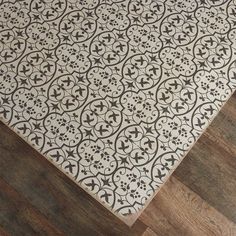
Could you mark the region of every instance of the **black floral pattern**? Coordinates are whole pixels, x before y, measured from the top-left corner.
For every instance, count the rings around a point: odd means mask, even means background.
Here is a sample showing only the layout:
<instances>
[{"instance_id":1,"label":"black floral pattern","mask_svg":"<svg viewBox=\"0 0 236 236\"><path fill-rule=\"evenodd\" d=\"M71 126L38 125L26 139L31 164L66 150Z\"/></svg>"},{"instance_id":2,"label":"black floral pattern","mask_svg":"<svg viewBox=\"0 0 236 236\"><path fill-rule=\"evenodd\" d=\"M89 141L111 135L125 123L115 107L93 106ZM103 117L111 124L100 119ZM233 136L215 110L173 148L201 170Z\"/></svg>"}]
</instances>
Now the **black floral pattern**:
<instances>
[{"instance_id":1,"label":"black floral pattern","mask_svg":"<svg viewBox=\"0 0 236 236\"><path fill-rule=\"evenodd\" d=\"M194 0L182 1L176 0L146 1L134 0L49 0L45 1L37 0L0 0L0 118L23 137L46 157L52 161L107 207L121 216L129 215L140 211L148 200L164 182L217 113L236 87L236 0Z\"/></svg>"}]
</instances>

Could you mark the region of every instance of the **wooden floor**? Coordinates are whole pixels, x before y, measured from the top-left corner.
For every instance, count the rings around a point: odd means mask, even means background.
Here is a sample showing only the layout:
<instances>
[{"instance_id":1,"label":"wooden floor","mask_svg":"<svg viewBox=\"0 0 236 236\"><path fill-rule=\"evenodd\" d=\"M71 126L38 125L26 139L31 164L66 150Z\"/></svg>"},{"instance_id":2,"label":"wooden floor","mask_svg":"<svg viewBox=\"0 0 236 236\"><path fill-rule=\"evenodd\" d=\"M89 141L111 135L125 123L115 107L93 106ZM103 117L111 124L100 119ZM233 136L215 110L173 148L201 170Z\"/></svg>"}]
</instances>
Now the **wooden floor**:
<instances>
[{"instance_id":1,"label":"wooden floor","mask_svg":"<svg viewBox=\"0 0 236 236\"><path fill-rule=\"evenodd\" d=\"M214 121L211 126L203 135L174 173L170 179L153 200L132 228L129 228L89 196L74 183L42 157L9 129L0 122L0 236L11 235L17 236L40 235L94 236L98 235L113 236L135 235L140 236L188 236L223 235L236 236L236 94L234 94Z\"/></svg>"}]
</instances>

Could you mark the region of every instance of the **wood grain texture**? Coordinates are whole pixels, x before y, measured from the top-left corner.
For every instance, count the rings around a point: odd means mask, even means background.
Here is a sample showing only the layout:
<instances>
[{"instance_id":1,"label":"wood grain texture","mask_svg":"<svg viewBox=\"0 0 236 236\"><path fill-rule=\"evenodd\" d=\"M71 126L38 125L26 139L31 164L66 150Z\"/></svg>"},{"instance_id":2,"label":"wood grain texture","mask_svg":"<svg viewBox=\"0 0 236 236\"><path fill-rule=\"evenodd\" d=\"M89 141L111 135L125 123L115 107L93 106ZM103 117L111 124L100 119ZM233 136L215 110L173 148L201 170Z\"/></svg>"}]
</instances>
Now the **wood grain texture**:
<instances>
[{"instance_id":1,"label":"wood grain texture","mask_svg":"<svg viewBox=\"0 0 236 236\"><path fill-rule=\"evenodd\" d=\"M229 235L231 230L236 226L225 217L217 211L195 193L176 179L175 177L170 177L165 186L151 203L141 216L140 219L161 235L194 235L192 236L207 235L212 236ZM159 214L160 211L163 214Z\"/></svg>"},{"instance_id":2,"label":"wood grain texture","mask_svg":"<svg viewBox=\"0 0 236 236\"><path fill-rule=\"evenodd\" d=\"M1 225L0 227L0 235L3 236L9 236L11 235L7 232L5 230Z\"/></svg>"},{"instance_id":3,"label":"wood grain texture","mask_svg":"<svg viewBox=\"0 0 236 236\"><path fill-rule=\"evenodd\" d=\"M200 139L178 167L173 176L159 192L131 229L103 207L28 145L6 126L0 123L0 235L47 235L94 236L98 235L111 236L116 235L155 236L182 235L186 236L213 235L219 235L236 236L236 230L236 134L236 95L234 95L224 107L210 127Z\"/></svg>"},{"instance_id":4,"label":"wood grain texture","mask_svg":"<svg viewBox=\"0 0 236 236\"><path fill-rule=\"evenodd\" d=\"M43 215L36 209L30 205L28 201L25 199L16 191L11 187L4 181L0 178L0 190L1 188L0 197L1 205L0 218L4 227L8 230L9 233L13 234L17 230L18 233L24 234L26 228L29 233L34 234L37 232L38 235L62 235L62 233L53 225L48 221L44 215ZM14 223L14 229L12 226L6 219L11 218L13 225Z\"/></svg>"},{"instance_id":5,"label":"wood grain texture","mask_svg":"<svg viewBox=\"0 0 236 236\"><path fill-rule=\"evenodd\" d=\"M158 236L151 228L147 228L143 234L141 235L144 236Z\"/></svg>"},{"instance_id":6,"label":"wood grain texture","mask_svg":"<svg viewBox=\"0 0 236 236\"><path fill-rule=\"evenodd\" d=\"M56 225L57 229L67 235L108 235L121 235L127 234L130 235L140 235L145 231L146 227L142 222L137 221L134 228L130 229L111 213L93 199L72 181L40 155L4 125L0 124L0 138L1 154L0 163L0 179L7 183L26 199L29 203L46 217L51 224ZM19 223L25 231L31 235L30 226L24 222L24 218L18 216L16 222L16 226ZM11 218L14 214L0 218L0 225L3 225L3 220L7 218L9 226L13 228ZM1 198L0 205L6 204L6 198ZM17 227L13 235L18 235ZM16 204L13 210L19 211ZM5 193L4 189L0 189L3 195ZM15 205L11 198L11 204Z\"/></svg>"},{"instance_id":7,"label":"wood grain texture","mask_svg":"<svg viewBox=\"0 0 236 236\"><path fill-rule=\"evenodd\" d=\"M181 182L197 193L205 200L226 216L232 221L236 222L236 96L234 95L223 108L207 131L194 146L184 161L177 169L174 174Z\"/></svg>"}]
</instances>

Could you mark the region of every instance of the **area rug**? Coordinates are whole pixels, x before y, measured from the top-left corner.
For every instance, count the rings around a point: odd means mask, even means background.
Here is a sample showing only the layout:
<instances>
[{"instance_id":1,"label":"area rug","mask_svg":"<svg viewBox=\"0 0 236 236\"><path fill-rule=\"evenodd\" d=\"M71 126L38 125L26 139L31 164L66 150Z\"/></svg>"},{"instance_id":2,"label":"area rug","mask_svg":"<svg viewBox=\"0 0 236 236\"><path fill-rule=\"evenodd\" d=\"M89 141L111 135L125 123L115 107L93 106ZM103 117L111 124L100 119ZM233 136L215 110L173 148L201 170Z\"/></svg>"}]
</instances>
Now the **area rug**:
<instances>
[{"instance_id":1,"label":"area rug","mask_svg":"<svg viewBox=\"0 0 236 236\"><path fill-rule=\"evenodd\" d=\"M212 0L166 0L50 0L1 0L0 8L0 118L6 124L98 201L129 225L134 222L147 204L164 183L236 88L236 1Z\"/></svg>"}]
</instances>

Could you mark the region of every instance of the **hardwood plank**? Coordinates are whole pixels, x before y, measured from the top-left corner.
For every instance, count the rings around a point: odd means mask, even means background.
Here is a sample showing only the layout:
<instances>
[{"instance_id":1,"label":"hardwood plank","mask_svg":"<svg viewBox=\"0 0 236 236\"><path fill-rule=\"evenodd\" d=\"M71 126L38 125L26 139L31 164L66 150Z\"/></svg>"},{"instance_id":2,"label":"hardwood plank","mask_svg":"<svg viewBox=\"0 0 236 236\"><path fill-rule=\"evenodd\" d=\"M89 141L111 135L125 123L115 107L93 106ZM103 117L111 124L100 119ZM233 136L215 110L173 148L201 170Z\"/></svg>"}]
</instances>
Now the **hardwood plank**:
<instances>
[{"instance_id":1,"label":"hardwood plank","mask_svg":"<svg viewBox=\"0 0 236 236\"><path fill-rule=\"evenodd\" d=\"M236 170L235 172L236 164L236 93L234 93L209 127L192 149L187 156L174 173L174 176L198 194L204 199L232 221L236 222Z\"/></svg>"},{"instance_id":2,"label":"hardwood plank","mask_svg":"<svg viewBox=\"0 0 236 236\"><path fill-rule=\"evenodd\" d=\"M175 176L183 183L195 192L210 204L223 214L236 223L236 170L236 156L228 152L225 148L218 145L211 139L205 135L200 139L174 173L174 177Z\"/></svg>"},{"instance_id":3,"label":"hardwood plank","mask_svg":"<svg viewBox=\"0 0 236 236\"><path fill-rule=\"evenodd\" d=\"M235 225L224 216L213 208L205 201L175 178L171 177L150 204L141 216L140 219L159 235L169 235L173 236L176 235L197 236L201 235L212 236L219 236L230 235L230 231L234 229Z\"/></svg>"},{"instance_id":4,"label":"hardwood plank","mask_svg":"<svg viewBox=\"0 0 236 236\"><path fill-rule=\"evenodd\" d=\"M165 203L165 195L161 200L159 196L161 192L165 191L178 196L181 188L177 188L177 194L170 191L167 183L145 212L132 228L130 229L122 223L70 180L6 127L0 122L0 175L8 186L26 199L24 204L32 207L29 213L20 214L12 202L0 186L0 209L7 208L11 210L9 214L4 213L4 217L0 217L0 235L8 235L6 228L14 226L18 231L18 235L22 235L18 225L27 227L28 233L38 231L37 227L43 227L42 223L38 226L39 216L47 220L49 229L55 225L59 233L63 231L68 235L140 235L191 235L196 235L196 230L186 216L192 220L191 211L196 212L195 208L199 209L193 204L182 205L181 212L184 211L186 222L182 222L180 218L171 212L172 207ZM225 106L222 111L216 118L212 125L202 137L174 174L180 180L193 190L190 195L195 194L197 199L204 202L199 206L205 205L218 214L214 207L234 222L236 218L235 197L236 182L235 171L236 117L236 96L234 95ZM200 214L201 219L198 223L201 227L199 235L208 231L208 224L204 224L204 217ZM232 226L228 231L230 236L236 235L236 227ZM154 203L154 210L149 210ZM224 220L220 227L224 226ZM210 203L214 208L208 206ZM203 209L202 214L207 210ZM212 222L209 218L211 227ZM10 220L14 222L9 224Z\"/></svg>"},{"instance_id":5,"label":"hardwood plank","mask_svg":"<svg viewBox=\"0 0 236 236\"><path fill-rule=\"evenodd\" d=\"M214 141L217 146L220 146L225 149L234 157L236 157L236 92L234 97L233 95L222 109L210 126L204 134L204 136L206 136L213 141Z\"/></svg>"},{"instance_id":6,"label":"hardwood plank","mask_svg":"<svg viewBox=\"0 0 236 236\"><path fill-rule=\"evenodd\" d=\"M146 231L141 235L144 236L158 236L151 228L147 228Z\"/></svg>"},{"instance_id":7,"label":"hardwood plank","mask_svg":"<svg viewBox=\"0 0 236 236\"><path fill-rule=\"evenodd\" d=\"M49 235L66 235L61 232L47 220L45 216L44 216L34 208L19 194L4 181L5 180L0 179L0 224L12 235L20 235L18 234L24 235L28 234L29 235L40 235L44 236ZM0 235L7 235L6 231L2 233L0 228Z\"/></svg>"},{"instance_id":8,"label":"hardwood plank","mask_svg":"<svg viewBox=\"0 0 236 236\"><path fill-rule=\"evenodd\" d=\"M7 232L6 232L4 228L0 225L0 235L3 236L9 236L11 235Z\"/></svg>"},{"instance_id":9,"label":"hardwood plank","mask_svg":"<svg viewBox=\"0 0 236 236\"><path fill-rule=\"evenodd\" d=\"M109 212L68 178L22 140L8 128L1 123L0 126L0 177L3 179L18 192L24 196L29 202L33 206L46 216L48 220L67 235L94 235L141 235L146 229L146 225L139 221L131 229Z\"/></svg>"}]
</instances>

